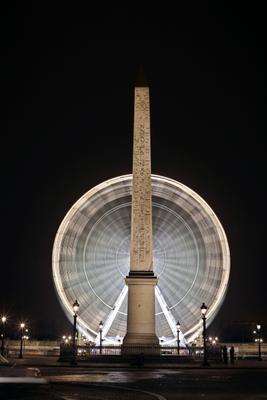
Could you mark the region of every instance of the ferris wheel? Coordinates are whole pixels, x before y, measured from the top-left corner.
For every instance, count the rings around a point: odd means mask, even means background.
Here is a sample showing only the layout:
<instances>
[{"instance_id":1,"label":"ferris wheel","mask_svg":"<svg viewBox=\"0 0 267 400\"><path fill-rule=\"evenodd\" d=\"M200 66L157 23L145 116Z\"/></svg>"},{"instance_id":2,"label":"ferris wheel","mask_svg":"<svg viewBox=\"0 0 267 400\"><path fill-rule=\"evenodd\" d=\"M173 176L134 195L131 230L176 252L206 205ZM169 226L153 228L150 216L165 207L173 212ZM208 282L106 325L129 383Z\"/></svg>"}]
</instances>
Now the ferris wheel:
<instances>
[{"instance_id":1,"label":"ferris wheel","mask_svg":"<svg viewBox=\"0 0 267 400\"><path fill-rule=\"evenodd\" d=\"M90 340L98 342L99 338L99 323L103 320L103 336L106 342L121 343L126 332L127 316L127 287L124 279L129 272L130 264L131 208L132 175L124 175L104 182L85 193L71 208L60 225L55 239L53 251L53 275L55 287L63 308L68 318L72 320L72 305L77 298L80 306L77 322L79 330ZM201 328L200 305L204 302L208 305L207 320L208 325L213 319L221 306L227 287L230 270L230 255L226 235L216 215L202 198L183 184L168 178L152 174L153 240L153 266L155 274L158 278L158 284L155 289L155 298L156 332L162 344L172 343L176 338L176 323L179 319L183 341L190 342L200 334Z\"/></svg>"}]
</instances>

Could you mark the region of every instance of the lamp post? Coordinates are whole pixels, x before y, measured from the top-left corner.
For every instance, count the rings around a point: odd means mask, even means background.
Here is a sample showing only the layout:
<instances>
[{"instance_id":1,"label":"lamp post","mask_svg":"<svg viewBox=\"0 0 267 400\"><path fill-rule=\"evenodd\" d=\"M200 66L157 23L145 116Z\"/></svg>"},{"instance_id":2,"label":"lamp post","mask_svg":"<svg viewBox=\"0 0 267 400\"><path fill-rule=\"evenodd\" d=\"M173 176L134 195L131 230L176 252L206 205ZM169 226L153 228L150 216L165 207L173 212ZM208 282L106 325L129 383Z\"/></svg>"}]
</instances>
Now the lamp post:
<instances>
[{"instance_id":1,"label":"lamp post","mask_svg":"<svg viewBox=\"0 0 267 400\"><path fill-rule=\"evenodd\" d=\"M207 355L206 335L206 317L207 307L204 302L201 307L201 312L203 324L203 350L204 352L203 357L203 361L202 365L205 366L209 366Z\"/></svg>"},{"instance_id":2,"label":"lamp post","mask_svg":"<svg viewBox=\"0 0 267 400\"><path fill-rule=\"evenodd\" d=\"M79 304L77 300L76 299L73 305L73 315L74 321L73 325L72 342L72 352L71 365L73 366L77 365L76 354L77 356L76 341L77 323L77 314L79 310Z\"/></svg>"},{"instance_id":3,"label":"lamp post","mask_svg":"<svg viewBox=\"0 0 267 400\"><path fill-rule=\"evenodd\" d=\"M23 357L23 341L24 333L25 323L21 322L23 323L20 323L20 349L19 358L22 359Z\"/></svg>"},{"instance_id":4,"label":"lamp post","mask_svg":"<svg viewBox=\"0 0 267 400\"><path fill-rule=\"evenodd\" d=\"M8 319L4 316L3 315L1 319L2 325L1 341L1 355L4 355L4 348L5 332L5 327L6 319Z\"/></svg>"},{"instance_id":5,"label":"lamp post","mask_svg":"<svg viewBox=\"0 0 267 400\"><path fill-rule=\"evenodd\" d=\"M102 340L103 327L103 323L101 320L99 324L100 340L100 353L102 356L102 344L103 338Z\"/></svg>"},{"instance_id":6,"label":"lamp post","mask_svg":"<svg viewBox=\"0 0 267 400\"><path fill-rule=\"evenodd\" d=\"M180 353L180 324L178 320L176 325L177 331L177 354L179 357Z\"/></svg>"},{"instance_id":7,"label":"lamp post","mask_svg":"<svg viewBox=\"0 0 267 400\"><path fill-rule=\"evenodd\" d=\"M258 339L257 337L258 341L258 360L261 361L262 361L261 350L261 340L262 340L260 336L261 329L261 325L259 324L257 324L257 333Z\"/></svg>"}]
</instances>

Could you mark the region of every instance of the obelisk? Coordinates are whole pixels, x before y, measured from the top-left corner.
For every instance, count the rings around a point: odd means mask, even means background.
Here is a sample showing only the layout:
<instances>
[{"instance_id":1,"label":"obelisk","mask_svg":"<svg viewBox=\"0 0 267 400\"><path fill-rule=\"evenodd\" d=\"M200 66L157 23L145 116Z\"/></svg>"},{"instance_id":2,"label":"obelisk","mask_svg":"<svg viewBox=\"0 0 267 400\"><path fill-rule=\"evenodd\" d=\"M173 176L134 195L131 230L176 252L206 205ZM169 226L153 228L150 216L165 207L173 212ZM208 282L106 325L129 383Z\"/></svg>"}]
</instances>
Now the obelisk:
<instances>
[{"instance_id":1,"label":"obelisk","mask_svg":"<svg viewBox=\"0 0 267 400\"><path fill-rule=\"evenodd\" d=\"M129 274L126 278L126 283L128 287L128 303L127 332L123 342L123 353L140 353L140 347L144 353L157 353L159 348L159 341L155 332L155 287L157 280L153 272L153 251L152 228L152 200L151 167L150 124L150 113L149 88L142 71L140 71L138 79L135 85L134 114L133 168L132 204L131 217L131 235L130 268Z\"/></svg>"}]
</instances>

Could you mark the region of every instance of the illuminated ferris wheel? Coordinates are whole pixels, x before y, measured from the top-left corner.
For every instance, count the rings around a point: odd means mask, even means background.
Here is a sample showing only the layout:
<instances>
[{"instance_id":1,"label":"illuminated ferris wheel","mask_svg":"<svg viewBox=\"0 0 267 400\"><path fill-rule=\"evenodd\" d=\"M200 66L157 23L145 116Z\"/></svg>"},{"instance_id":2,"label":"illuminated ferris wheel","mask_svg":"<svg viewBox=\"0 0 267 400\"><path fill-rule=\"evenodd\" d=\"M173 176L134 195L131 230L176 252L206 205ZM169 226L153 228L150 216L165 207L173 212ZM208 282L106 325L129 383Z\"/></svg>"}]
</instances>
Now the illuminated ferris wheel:
<instances>
[{"instance_id":1,"label":"illuminated ferris wheel","mask_svg":"<svg viewBox=\"0 0 267 400\"><path fill-rule=\"evenodd\" d=\"M106 342L120 343L126 333L127 313L127 287L124 280L129 271L130 261L130 236L132 175L125 175L106 181L90 190L75 203L67 214L60 226L55 239L53 253L53 276L56 289L66 315L72 321L72 304L77 298L80 304L78 320L78 329L90 340L99 341L99 322L103 320L103 334ZM190 342L199 335L201 329L200 306L204 301L208 306L207 319L208 324L212 321L220 307L227 289L230 269L230 256L226 235L216 215L202 198L186 186L174 180L152 174L153 234L153 255L154 271L159 281L155 289L156 301L156 333L163 344L170 343L176 339L176 320L180 322L183 340Z\"/></svg>"}]
</instances>

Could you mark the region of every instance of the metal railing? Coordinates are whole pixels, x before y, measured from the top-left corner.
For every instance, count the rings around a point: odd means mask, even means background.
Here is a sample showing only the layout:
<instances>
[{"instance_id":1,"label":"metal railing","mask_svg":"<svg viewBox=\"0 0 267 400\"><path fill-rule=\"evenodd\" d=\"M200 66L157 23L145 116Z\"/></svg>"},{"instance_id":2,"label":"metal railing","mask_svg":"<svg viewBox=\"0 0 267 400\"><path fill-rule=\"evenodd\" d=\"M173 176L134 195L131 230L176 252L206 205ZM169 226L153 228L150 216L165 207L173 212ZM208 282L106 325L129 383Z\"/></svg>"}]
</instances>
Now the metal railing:
<instances>
[{"instance_id":1,"label":"metal railing","mask_svg":"<svg viewBox=\"0 0 267 400\"><path fill-rule=\"evenodd\" d=\"M121 355L124 354L155 354L163 356L178 356L178 351L177 347L167 347L145 346L127 346L127 348L123 348L122 346L88 346L78 346L77 351L77 356L83 358L93 356ZM189 349L180 348L179 356L186 356L190 355Z\"/></svg>"}]
</instances>

